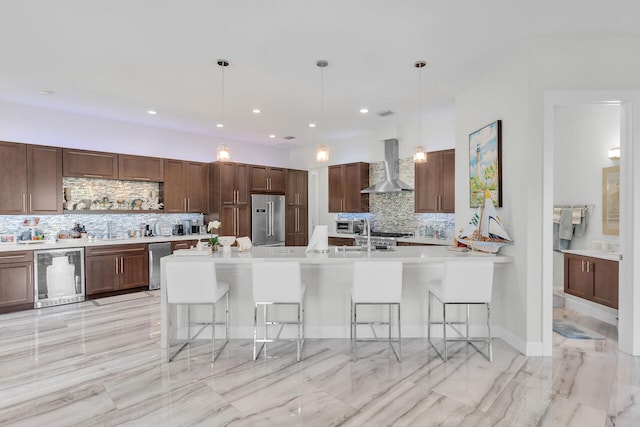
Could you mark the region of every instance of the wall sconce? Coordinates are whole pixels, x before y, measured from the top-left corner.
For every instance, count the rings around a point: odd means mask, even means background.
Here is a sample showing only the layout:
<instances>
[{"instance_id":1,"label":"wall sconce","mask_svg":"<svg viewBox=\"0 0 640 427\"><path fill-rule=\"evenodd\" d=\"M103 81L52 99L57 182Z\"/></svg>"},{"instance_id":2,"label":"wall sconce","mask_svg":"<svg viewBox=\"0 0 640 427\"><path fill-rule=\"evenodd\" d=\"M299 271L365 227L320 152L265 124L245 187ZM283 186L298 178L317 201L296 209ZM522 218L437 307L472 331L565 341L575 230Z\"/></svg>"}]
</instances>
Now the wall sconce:
<instances>
[{"instance_id":1,"label":"wall sconce","mask_svg":"<svg viewBox=\"0 0 640 427\"><path fill-rule=\"evenodd\" d=\"M414 163L425 163L427 160L427 154L422 146L417 146L416 148L415 146L413 158Z\"/></svg>"},{"instance_id":2,"label":"wall sconce","mask_svg":"<svg viewBox=\"0 0 640 427\"><path fill-rule=\"evenodd\" d=\"M316 152L316 161L321 162L327 162L329 159L329 151L327 146L325 145L321 145L317 147Z\"/></svg>"},{"instance_id":3,"label":"wall sconce","mask_svg":"<svg viewBox=\"0 0 640 427\"><path fill-rule=\"evenodd\" d=\"M620 147L614 147L608 150L608 158L612 160L619 160L620 158Z\"/></svg>"},{"instance_id":4,"label":"wall sconce","mask_svg":"<svg viewBox=\"0 0 640 427\"><path fill-rule=\"evenodd\" d=\"M217 151L217 155L216 157L218 161L229 161L230 159L230 152L229 148L226 144L222 143L221 142L218 146Z\"/></svg>"}]
</instances>

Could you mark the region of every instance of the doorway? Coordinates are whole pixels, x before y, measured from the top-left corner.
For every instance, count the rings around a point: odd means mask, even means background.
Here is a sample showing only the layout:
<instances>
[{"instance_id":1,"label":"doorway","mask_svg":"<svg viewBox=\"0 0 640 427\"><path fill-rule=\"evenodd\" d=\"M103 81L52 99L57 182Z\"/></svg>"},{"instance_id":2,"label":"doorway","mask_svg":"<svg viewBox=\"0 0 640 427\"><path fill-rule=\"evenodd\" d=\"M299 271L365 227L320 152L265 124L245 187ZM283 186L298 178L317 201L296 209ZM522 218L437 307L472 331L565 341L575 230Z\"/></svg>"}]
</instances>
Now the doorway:
<instances>
[{"instance_id":1,"label":"doorway","mask_svg":"<svg viewBox=\"0 0 640 427\"><path fill-rule=\"evenodd\" d=\"M633 116L632 104L640 105L640 93L636 91L610 92L604 91L551 91L545 93L544 102L543 211L550 214L544 216L543 231L543 308L543 354L550 356L552 352L552 332L554 275L553 224L551 220L555 199L556 180L562 178L555 176L556 144L563 144L558 139L557 132L561 125L556 126L556 112L564 108L570 111L571 107L588 108L588 106L620 106L620 144L622 155L620 162L621 197L620 202L620 234L619 243L621 258L619 265L620 276L619 319L619 349L635 355L640 353L640 327L634 328L635 313L640 311L640 296L634 285L636 273L631 262L624 261L633 259L633 244L635 231L632 226L634 218L633 204L635 188L631 173L633 160L632 133L634 126L638 126L638 119ZM580 166L573 161L571 169L575 171ZM595 191L601 192L600 187ZM606 145L610 142L601 142Z\"/></svg>"}]
</instances>

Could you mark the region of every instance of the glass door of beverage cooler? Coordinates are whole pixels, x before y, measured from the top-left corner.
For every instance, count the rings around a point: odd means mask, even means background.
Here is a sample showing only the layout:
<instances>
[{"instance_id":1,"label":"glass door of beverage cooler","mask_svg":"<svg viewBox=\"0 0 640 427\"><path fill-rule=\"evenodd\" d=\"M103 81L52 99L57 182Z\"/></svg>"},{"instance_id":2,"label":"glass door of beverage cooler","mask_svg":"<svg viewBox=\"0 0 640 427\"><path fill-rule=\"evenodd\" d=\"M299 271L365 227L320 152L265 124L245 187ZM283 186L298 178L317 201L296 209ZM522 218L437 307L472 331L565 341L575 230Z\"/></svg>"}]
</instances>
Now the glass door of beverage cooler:
<instances>
[{"instance_id":1,"label":"glass door of beverage cooler","mask_svg":"<svg viewBox=\"0 0 640 427\"><path fill-rule=\"evenodd\" d=\"M64 249L55 249L34 251L34 307L38 308L85 301L84 248L66 248Z\"/></svg>"}]
</instances>

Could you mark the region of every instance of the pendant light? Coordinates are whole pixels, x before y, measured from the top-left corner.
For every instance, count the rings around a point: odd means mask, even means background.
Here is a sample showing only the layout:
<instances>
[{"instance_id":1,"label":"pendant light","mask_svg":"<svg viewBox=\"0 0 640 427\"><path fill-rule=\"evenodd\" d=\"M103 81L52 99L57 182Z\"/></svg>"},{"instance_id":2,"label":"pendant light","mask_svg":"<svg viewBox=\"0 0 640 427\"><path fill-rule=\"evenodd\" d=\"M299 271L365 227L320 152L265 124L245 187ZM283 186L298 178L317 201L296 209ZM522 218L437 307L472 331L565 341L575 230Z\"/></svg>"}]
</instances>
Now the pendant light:
<instances>
[{"instance_id":1,"label":"pendant light","mask_svg":"<svg viewBox=\"0 0 640 427\"><path fill-rule=\"evenodd\" d=\"M326 125L324 116L324 68L328 66L328 61L324 60L318 60L316 64L321 70L321 120L323 121L322 125ZM329 158L329 150L327 146L321 143L316 149L316 161L321 162L328 162ZM322 126L321 131L322 133Z\"/></svg>"},{"instance_id":2,"label":"pendant light","mask_svg":"<svg viewBox=\"0 0 640 427\"><path fill-rule=\"evenodd\" d=\"M224 127L225 115L225 92L224 71L227 66L229 66L229 61L222 59L218 59L217 63L221 68L221 120L216 126L220 128ZM230 151L228 146L223 142L218 145L216 157L218 161L230 161Z\"/></svg>"},{"instance_id":3,"label":"pendant light","mask_svg":"<svg viewBox=\"0 0 640 427\"><path fill-rule=\"evenodd\" d=\"M414 67L418 69L419 84L418 91L419 96L418 127L418 145L414 149L414 153L413 157L414 163L425 163L427 160L427 153L421 144L422 140L421 136L422 124L421 125L422 119L422 92L421 75L422 69L426 66L426 62L422 60L415 62Z\"/></svg>"}]
</instances>

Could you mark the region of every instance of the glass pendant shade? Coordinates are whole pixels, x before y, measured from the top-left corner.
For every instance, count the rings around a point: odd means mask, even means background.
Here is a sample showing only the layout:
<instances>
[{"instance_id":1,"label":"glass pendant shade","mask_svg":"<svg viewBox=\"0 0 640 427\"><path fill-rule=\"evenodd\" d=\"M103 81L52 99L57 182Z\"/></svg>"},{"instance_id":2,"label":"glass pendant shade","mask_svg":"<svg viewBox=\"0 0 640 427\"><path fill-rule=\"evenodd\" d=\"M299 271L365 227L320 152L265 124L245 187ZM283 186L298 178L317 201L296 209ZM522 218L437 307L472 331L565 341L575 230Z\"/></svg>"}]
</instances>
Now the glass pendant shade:
<instances>
[{"instance_id":1,"label":"glass pendant shade","mask_svg":"<svg viewBox=\"0 0 640 427\"><path fill-rule=\"evenodd\" d=\"M425 152L423 147L422 146L418 146L414 148L414 153L413 157L414 163L423 163L427 161L427 152Z\"/></svg>"},{"instance_id":2,"label":"glass pendant shade","mask_svg":"<svg viewBox=\"0 0 640 427\"><path fill-rule=\"evenodd\" d=\"M329 152L328 147L324 145L321 145L317 147L316 152L316 160L319 162L327 162L329 159Z\"/></svg>"},{"instance_id":3,"label":"glass pendant shade","mask_svg":"<svg viewBox=\"0 0 640 427\"><path fill-rule=\"evenodd\" d=\"M225 144L224 143L220 143L217 149L217 155L216 157L218 161L229 161L230 159L230 152L229 147Z\"/></svg>"}]
</instances>

